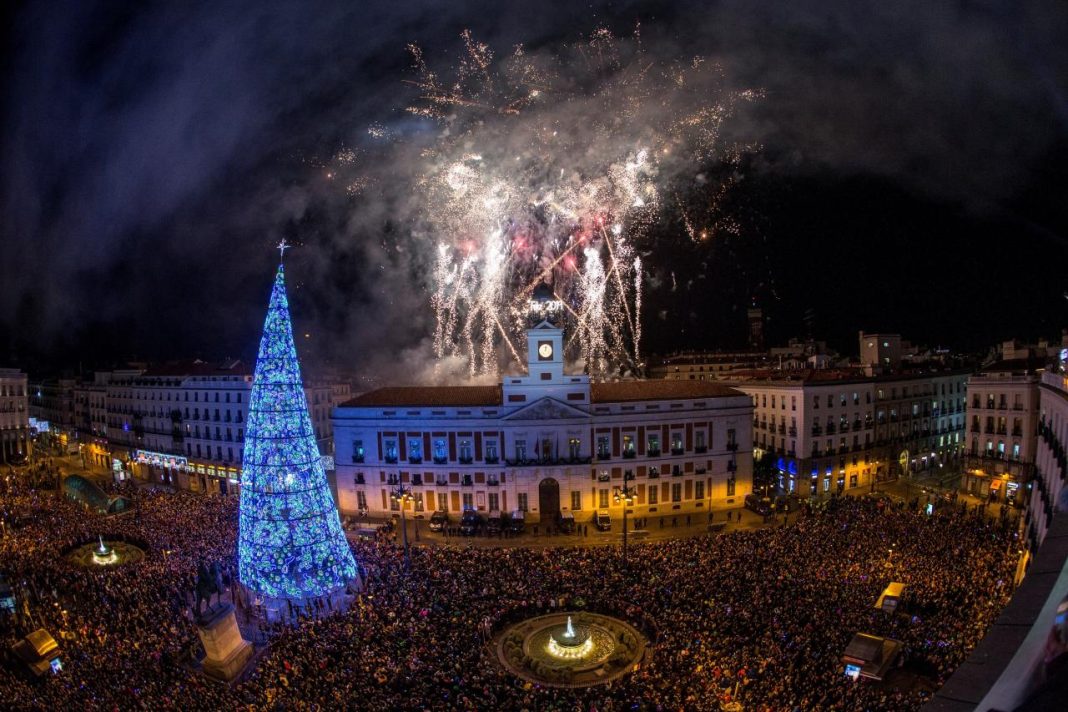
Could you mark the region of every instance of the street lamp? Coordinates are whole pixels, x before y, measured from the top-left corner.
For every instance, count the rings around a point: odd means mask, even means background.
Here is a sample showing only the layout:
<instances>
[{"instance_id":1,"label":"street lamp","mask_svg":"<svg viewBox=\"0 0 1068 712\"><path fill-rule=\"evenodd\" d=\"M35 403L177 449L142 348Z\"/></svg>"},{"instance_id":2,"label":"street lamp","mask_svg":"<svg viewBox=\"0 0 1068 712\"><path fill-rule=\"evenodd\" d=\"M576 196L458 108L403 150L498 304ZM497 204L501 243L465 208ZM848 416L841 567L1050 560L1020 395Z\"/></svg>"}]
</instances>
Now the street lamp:
<instances>
[{"instance_id":1,"label":"street lamp","mask_svg":"<svg viewBox=\"0 0 1068 712\"><path fill-rule=\"evenodd\" d=\"M398 476L394 474L389 476L388 484L391 486L391 499L399 505L401 513L403 545L404 547L405 569L409 571L411 562L410 557L410 551L407 534L405 510L406 503L412 499L412 495L411 488L403 485Z\"/></svg>"},{"instance_id":2,"label":"street lamp","mask_svg":"<svg viewBox=\"0 0 1068 712\"><path fill-rule=\"evenodd\" d=\"M635 476L631 471L625 470L623 474L623 487L618 486L614 487L614 500L617 505L622 503L624 507L623 512L623 557L626 561L628 550L627 544L628 540L628 529L627 525L628 517L628 509L633 503L636 492L636 487L627 485L627 482L634 480Z\"/></svg>"}]
</instances>

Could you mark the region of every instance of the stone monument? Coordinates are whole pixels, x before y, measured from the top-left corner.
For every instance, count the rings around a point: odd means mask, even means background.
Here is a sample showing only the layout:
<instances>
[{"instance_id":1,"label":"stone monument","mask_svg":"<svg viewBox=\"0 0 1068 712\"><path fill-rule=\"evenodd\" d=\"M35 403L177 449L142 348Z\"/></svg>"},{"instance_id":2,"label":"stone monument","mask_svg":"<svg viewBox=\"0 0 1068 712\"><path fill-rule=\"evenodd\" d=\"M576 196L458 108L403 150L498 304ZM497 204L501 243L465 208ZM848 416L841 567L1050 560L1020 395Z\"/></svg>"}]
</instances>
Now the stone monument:
<instances>
[{"instance_id":1,"label":"stone monument","mask_svg":"<svg viewBox=\"0 0 1068 712\"><path fill-rule=\"evenodd\" d=\"M204 580L217 568L207 568L202 563L198 577L198 599L195 617L198 633L206 653L203 663L203 671L211 677L226 682L230 682L240 675L253 654L254 649L250 642L244 639L238 626L233 604L217 600L216 604L211 605L210 600L206 611L201 612L201 591L210 586L214 586L214 582Z\"/></svg>"}]
</instances>

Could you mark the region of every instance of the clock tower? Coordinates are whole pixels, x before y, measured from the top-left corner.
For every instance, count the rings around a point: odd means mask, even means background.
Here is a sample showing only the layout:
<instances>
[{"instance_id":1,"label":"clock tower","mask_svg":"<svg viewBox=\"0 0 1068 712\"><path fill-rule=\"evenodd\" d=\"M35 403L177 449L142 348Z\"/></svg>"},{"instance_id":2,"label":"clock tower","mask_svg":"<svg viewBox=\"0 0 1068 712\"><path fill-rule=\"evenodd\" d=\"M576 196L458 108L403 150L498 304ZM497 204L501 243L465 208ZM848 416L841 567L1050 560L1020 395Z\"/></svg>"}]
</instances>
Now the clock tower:
<instances>
[{"instance_id":1,"label":"clock tower","mask_svg":"<svg viewBox=\"0 0 1068 712\"><path fill-rule=\"evenodd\" d=\"M576 406L589 406L589 377L585 375L564 375L564 353L563 330L557 323L564 306L547 284L541 284L535 289L528 304L527 353L526 360L527 372L525 376L506 376L502 381L503 390L506 404L528 404L542 398L550 398Z\"/></svg>"}]
</instances>

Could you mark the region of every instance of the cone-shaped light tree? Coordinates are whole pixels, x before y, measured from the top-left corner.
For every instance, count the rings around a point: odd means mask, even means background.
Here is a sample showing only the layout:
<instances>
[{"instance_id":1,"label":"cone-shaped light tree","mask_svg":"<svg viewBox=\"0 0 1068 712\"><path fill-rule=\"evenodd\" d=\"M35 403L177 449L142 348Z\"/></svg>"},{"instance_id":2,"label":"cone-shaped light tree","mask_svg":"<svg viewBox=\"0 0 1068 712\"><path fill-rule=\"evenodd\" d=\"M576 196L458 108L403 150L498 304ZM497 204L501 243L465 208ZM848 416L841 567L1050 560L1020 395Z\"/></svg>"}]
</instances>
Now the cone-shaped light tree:
<instances>
[{"instance_id":1,"label":"cone-shaped light tree","mask_svg":"<svg viewBox=\"0 0 1068 712\"><path fill-rule=\"evenodd\" d=\"M299 600L327 595L345 586L357 574L354 559L343 531L318 450L301 377L290 320L283 268L280 262L273 287L256 365L247 417L241 483L238 550L239 578L248 589L269 599ZM279 245L283 255L286 244Z\"/></svg>"}]
</instances>

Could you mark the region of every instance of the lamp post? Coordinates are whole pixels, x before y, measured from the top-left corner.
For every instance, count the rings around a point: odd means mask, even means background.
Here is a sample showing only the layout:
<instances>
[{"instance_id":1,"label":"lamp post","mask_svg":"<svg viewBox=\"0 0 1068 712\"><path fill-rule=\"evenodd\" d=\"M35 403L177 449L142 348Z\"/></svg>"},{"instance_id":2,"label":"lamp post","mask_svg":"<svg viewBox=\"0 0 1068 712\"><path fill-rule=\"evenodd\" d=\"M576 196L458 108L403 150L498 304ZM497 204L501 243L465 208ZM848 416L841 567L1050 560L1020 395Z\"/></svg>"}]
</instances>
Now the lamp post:
<instances>
[{"instance_id":1,"label":"lamp post","mask_svg":"<svg viewBox=\"0 0 1068 712\"><path fill-rule=\"evenodd\" d=\"M407 502L412 499L411 488L405 486L400 482L400 478L395 474L389 476L388 484L391 486L390 494L393 501L398 503L400 508L402 525L402 535L404 551L405 567L406 571L410 569L410 551L407 534L405 509Z\"/></svg>"},{"instance_id":2,"label":"lamp post","mask_svg":"<svg viewBox=\"0 0 1068 712\"><path fill-rule=\"evenodd\" d=\"M614 501L618 504L622 503L624 507L623 512L623 557L626 561L628 552L628 529L627 525L628 517L628 508L633 502L636 491L635 486L628 486L628 482L635 479L635 475L630 470L625 470L623 474L623 487L618 486L614 487Z\"/></svg>"}]
</instances>

